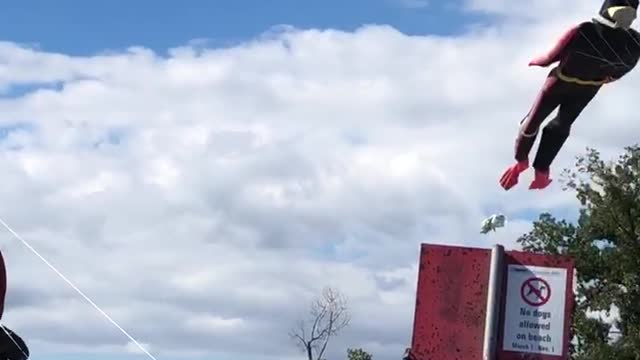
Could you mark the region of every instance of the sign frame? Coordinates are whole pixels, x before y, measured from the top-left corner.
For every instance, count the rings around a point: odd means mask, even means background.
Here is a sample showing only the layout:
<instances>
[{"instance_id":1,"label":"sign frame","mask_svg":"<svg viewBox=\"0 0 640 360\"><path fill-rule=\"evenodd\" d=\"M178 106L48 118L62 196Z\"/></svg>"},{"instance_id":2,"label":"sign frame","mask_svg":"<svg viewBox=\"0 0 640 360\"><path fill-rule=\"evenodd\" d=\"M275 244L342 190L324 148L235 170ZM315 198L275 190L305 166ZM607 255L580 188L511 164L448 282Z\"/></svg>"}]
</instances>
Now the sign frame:
<instances>
[{"instance_id":1,"label":"sign frame","mask_svg":"<svg viewBox=\"0 0 640 360\"><path fill-rule=\"evenodd\" d=\"M539 254L526 252L512 251L505 252L503 265L502 292L500 307L498 336L496 350L497 360L564 360L569 359L569 353L571 338L572 337L571 330L573 309L575 305L574 293L573 289L574 283L575 263L572 258L564 256ZM564 309L564 323L562 347L562 356L553 355L504 350L503 345L506 314L507 291L508 285L508 270L510 265L543 267L556 268L562 268L566 270L565 308ZM552 290L556 292L561 290Z\"/></svg>"}]
</instances>

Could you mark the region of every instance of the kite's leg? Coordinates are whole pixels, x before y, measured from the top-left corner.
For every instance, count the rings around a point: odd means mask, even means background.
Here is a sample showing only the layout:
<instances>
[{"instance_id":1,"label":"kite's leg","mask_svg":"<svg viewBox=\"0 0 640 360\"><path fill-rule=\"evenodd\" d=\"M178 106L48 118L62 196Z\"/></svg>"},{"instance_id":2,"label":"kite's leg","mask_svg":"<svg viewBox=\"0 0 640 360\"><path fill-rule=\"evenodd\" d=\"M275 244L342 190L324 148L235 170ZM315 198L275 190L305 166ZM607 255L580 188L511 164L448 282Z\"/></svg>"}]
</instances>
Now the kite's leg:
<instances>
[{"instance_id":1,"label":"kite's leg","mask_svg":"<svg viewBox=\"0 0 640 360\"><path fill-rule=\"evenodd\" d=\"M519 174L526 170L529 166L528 161L529 154L534 143L539 129L542 123L549 115L561 102L561 93L558 91L559 81L554 75L549 75L546 80L545 83L528 114L521 122L520 130L515 145L515 159L517 163L509 167L503 174L500 180L501 186L507 191L518 183Z\"/></svg>"},{"instance_id":2,"label":"kite's leg","mask_svg":"<svg viewBox=\"0 0 640 360\"><path fill-rule=\"evenodd\" d=\"M515 160L519 162L528 160L529 154L534 143L541 124L560 104L562 99L558 88L562 85L561 81L554 76L549 76L540 92L528 114L521 122L519 133L515 145Z\"/></svg>"},{"instance_id":3,"label":"kite's leg","mask_svg":"<svg viewBox=\"0 0 640 360\"><path fill-rule=\"evenodd\" d=\"M531 184L529 189L542 189L549 185L551 181L549 177L550 166L564 144L570 134L571 126L584 109L595 96L601 87L597 86L584 86L565 83L564 87L572 87L569 91L567 98L560 106L557 116L544 127L540 143L533 166L535 170L535 179Z\"/></svg>"}]
</instances>

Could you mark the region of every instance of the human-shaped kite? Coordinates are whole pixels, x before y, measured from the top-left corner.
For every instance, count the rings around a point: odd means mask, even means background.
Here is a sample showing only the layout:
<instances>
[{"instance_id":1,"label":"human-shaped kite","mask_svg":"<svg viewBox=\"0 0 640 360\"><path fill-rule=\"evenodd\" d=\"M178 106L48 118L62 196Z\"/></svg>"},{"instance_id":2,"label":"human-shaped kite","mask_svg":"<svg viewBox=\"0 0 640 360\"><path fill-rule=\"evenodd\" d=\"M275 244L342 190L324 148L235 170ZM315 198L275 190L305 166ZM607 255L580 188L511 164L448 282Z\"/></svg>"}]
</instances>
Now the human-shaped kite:
<instances>
[{"instance_id":1,"label":"human-shaped kite","mask_svg":"<svg viewBox=\"0 0 640 360\"><path fill-rule=\"evenodd\" d=\"M553 63L560 62L549 73L544 84L528 114L521 122L515 145L515 163L504 172L500 180L501 185L506 191L517 184L519 175L529 168L529 155L543 121L558 107L557 115L544 127L536 156L533 165L536 174L528 189L544 189L551 183L550 166L568 137L573 123L583 110L596 95L603 85L619 79L635 67L640 57L640 34L630 27L637 15L638 0L605 0L598 15L589 22L583 22L569 29L550 52L531 61L528 65L546 67Z\"/></svg>"}]
</instances>

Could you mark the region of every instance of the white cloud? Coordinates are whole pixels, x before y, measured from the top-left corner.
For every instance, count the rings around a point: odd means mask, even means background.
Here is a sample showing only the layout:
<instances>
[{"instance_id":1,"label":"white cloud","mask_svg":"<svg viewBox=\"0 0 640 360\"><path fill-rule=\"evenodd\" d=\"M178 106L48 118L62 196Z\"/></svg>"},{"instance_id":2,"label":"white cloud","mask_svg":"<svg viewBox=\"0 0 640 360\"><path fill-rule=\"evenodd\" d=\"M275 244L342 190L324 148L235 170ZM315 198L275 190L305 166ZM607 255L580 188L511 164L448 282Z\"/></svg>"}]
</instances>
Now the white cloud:
<instances>
[{"instance_id":1,"label":"white cloud","mask_svg":"<svg viewBox=\"0 0 640 360\"><path fill-rule=\"evenodd\" d=\"M1 216L160 358L169 354L230 354L234 357L289 359L298 354L286 332L305 311L309 300L327 283L340 287L353 302L353 324L333 346L328 357L344 356L347 346L366 346L380 360L397 359L410 341L419 243L428 242L489 246L498 241L515 247L514 240L531 225L517 214L560 209L572 205L572 198L556 186L543 192L529 192L527 174L518 188L505 194L496 182L512 158L512 146L518 122L529 107L548 69L527 68L528 59L552 45L561 29L582 16L568 12L554 13L555 2L540 5L541 16L523 24L512 12L518 10L498 2L476 1L475 8L505 14L508 22L457 37L407 36L387 26L361 28L355 32L283 29L251 42L224 49L174 48L166 58L145 49L83 57L49 53L6 42L0 44L0 87L6 91L19 84L32 84L35 90L19 97L0 99L0 123L5 126L28 123L14 131L0 144L3 175ZM7 233L0 241L7 261L10 281L5 322L29 340L38 358L50 352L97 351L127 353L128 340ZM614 155L631 141L634 127L623 107L634 91L634 75L604 92L582 116L554 169L568 166L585 145L601 146ZM509 227L487 237L479 234L481 220L498 211L510 217Z\"/></svg>"}]
</instances>

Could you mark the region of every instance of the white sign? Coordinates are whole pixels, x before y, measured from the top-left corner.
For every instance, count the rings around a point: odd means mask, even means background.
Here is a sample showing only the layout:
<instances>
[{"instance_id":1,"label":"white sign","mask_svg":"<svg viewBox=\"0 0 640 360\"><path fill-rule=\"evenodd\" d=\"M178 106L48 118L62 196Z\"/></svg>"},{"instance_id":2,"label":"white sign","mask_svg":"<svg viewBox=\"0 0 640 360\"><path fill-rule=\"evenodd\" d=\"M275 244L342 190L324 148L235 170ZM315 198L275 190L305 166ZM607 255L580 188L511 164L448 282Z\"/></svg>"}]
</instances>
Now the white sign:
<instances>
[{"instance_id":1,"label":"white sign","mask_svg":"<svg viewBox=\"0 0 640 360\"><path fill-rule=\"evenodd\" d=\"M567 270L563 268L554 268L518 265L508 265L504 333L503 350L524 353L531 353L562 356L564 339L567 277Z\"/></svg>"}]
</instances>

